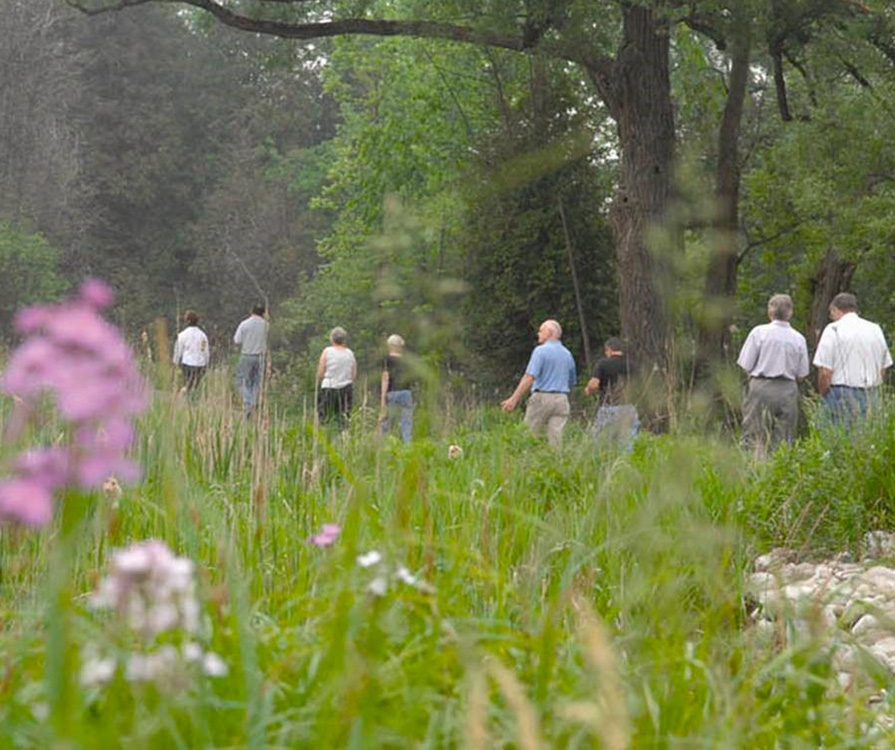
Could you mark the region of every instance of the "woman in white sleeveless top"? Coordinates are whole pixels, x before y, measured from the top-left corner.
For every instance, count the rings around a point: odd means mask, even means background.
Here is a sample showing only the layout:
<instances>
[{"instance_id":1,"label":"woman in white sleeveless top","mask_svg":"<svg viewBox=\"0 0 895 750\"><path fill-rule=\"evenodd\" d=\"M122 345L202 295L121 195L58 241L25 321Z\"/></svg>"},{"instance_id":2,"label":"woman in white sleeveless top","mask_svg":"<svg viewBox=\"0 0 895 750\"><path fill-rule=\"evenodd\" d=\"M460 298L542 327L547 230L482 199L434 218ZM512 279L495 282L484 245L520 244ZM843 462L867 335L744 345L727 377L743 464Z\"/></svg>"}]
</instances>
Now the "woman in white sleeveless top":
<instances>
[{"instance_id":1,"label":"woman in white sleeveless top","mask_svg":"<svg viewBox=\"0 0 895 750\"><path fill-rule=\"evenodd\" d=\"M357 366L354 354L346 345L347 335L343 328L337 327L331 331L330 337L331 345L322 351L317 368L317 383L320 388L318 399L318 414L322 422L335 418L340 428L344 428L347 424L352 405L353 382L356 376Z\"/></svg>"}]
</instances>

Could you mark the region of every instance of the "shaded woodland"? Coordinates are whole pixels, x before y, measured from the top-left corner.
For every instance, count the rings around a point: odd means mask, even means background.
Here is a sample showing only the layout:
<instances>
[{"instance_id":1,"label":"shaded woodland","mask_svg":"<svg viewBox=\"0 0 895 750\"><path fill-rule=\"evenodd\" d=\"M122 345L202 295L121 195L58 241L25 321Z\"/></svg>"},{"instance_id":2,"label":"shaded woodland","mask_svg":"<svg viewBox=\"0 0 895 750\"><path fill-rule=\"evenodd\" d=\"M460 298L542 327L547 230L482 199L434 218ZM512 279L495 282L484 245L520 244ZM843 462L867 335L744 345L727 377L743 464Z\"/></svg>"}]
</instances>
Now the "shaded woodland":
<instances>
[{"instance_id":1,"label":"shaded woodland","mask_svg":"<svg viewBox=\"0 0 895 750\"><path fill-rule=\"evenodd\" d=\"M376 361L384 333L400 329L419 352L484 384L501 381L522 367L538 321L549 314L564 321L567 342L583 362L608 336L621 331L644 358L692 380L735 352L745 327L761 320L767 294L789 290L797 299L796 325L813 341L825 321L827 301L839 290L854 289L867 313L893 331L895 151L888 136L895 113L895 41L890 4L843 0L656 2L391 3L291 2L78 2L3 0L0 32L0 337L10 338L12 310L25 302L57 295L87 273L107 278L119 292L115 315L133 336L189 306L202 311L217 352L251 302L267 298L274 314L278 367L307 362L333 324L347 326L363 367Z\"/></svg>"}]
</instances>

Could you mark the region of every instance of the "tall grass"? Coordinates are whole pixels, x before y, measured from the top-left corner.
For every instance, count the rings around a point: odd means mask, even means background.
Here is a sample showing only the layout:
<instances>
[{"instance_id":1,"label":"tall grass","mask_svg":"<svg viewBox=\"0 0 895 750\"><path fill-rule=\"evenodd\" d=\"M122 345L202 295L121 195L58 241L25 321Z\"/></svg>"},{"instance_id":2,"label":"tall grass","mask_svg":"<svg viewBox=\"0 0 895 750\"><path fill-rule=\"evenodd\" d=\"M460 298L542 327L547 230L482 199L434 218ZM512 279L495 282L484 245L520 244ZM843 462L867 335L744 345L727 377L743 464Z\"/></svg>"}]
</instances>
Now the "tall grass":
<instances>
[{"instance_id":1,"label":"tall grass","mask_svg":"<svg viewBox=\"0 0 895 750\"><path fill-rule=\"evenodd\" d=\"M5 529L0 537L0 649L0 735L9 747L553 747L867 747L867 695L838 689L828 647L816 642L783 649L750 633L742 576L754 554L782 542L819 556L855 544L865 530L893 522L895 431L890 420L835 444L815 436L759 465L730 443L693 436L642 436L631 456L598 452L584 428L571 424L559 455L532 438L515 417L455 403L409 446L376 434L375 414L362 408L346 435L315 428L307 411L269 409L249 421L233 406L228 373L212 372L196 402L160 393L141 423L138 451L146 475L115 507L101 497L64 497L55 527L37 534ZM104 637L109 623L88 609L85 598L113 548L154 537L199 562L206 620L214 626L214 649L229 663L230 676L177 687L130 684L120 675L105 689L82 690L77 679L84 644ZM356 564L358 553L380 550L391 566L403 564L434 588L431 594L393 580L382 598L367 591L375 573ZM329 520L345 528L336 546L320 549L305 543L308 536ZM449 442L464 447L461 460L447 458ZM48 420L43 437L53 439L58 427Z\"/></svg>"}]
</instances>

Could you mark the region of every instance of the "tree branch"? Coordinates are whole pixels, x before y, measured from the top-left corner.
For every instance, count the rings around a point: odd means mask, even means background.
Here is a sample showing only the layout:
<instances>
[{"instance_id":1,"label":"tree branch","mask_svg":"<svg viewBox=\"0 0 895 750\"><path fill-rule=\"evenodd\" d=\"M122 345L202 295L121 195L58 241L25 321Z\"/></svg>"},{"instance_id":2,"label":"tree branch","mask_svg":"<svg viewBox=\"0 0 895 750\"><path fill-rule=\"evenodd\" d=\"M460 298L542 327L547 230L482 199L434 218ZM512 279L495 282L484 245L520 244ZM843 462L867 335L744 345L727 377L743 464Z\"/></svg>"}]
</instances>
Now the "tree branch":
<instances>
[{"instance_id":1,"label":"tree branch","mask_svg":"<svg viewBox=\"0 0 895 750\"><path fill-rule=\"evenodd\" d=\"M771 53L773 64L773 73L779 111L782 120L789 123L793 118L789 107L783 65L782 52L778 45L777 47L772 48Z\"/></svg>"},{"instance_id":2,"label":"tree branch","mask_svg":"<svg viewBox=\"0 0 895 750\"><path fill-rule=\"evenodd\" d=\"M792 224L775 233L772 235L753 240L748 241L744 248L738 254L736 258L736 264L738 267L751 251L757 247L775 241L796 230L800 225L802 221L797 221Z\"/></svg>"},{"instance_id":3,"label":"tree branch","mask_svg":"<svg viewBox=\"0 0 895 750\"><path fill-rule=\"evenodd\" d=\"M95 7L87 5L79 0L65 0L66 4L89 16L97 15L112 11L119 11L127 8L159 1L163 2L166 0L120 0L114 4L110 5L104 5Z\"/></svg>"},{"instance_id":4,"label":"tree branch","mask_svg":"<svg viewBox=\"0 0 895 750\"><path fill-rule=\"evenodd\" d=\"M110 5L95 6L84 0L65 0L71 5L90 16L152 2L180 4L205 10L224 25L243 31L299 40L308 40L346 35L364 35L388 37L401 36L438 39L494 47L519 52L538 53L580 64L589 70L609 71L613 63L610 57L592 54L575 45L565 46L540 40L536 47L521 33L517 36L438 21L349 18L320 22L292 23L249 17L235 13L215 0L120 0ZM260 0L264 2L291 4L306 2L311 0Z\"/></svg>"}]
</instances>

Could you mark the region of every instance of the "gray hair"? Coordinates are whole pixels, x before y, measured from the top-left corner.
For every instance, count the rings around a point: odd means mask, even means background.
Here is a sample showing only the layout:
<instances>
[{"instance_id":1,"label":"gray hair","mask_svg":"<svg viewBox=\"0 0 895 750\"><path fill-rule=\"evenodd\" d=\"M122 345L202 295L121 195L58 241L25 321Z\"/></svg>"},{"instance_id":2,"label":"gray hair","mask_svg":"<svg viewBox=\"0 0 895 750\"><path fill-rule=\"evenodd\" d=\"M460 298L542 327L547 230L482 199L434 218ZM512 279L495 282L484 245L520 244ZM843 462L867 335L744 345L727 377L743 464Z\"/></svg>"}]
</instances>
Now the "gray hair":
<instances>
[{"instance_id":1,"label":"gray hair","mask_svg":"<svg viewBox=\"0 0 895 750\"><path fill-rule=\"evenodd\" d=\"M773 319L783 321L789 321L793 314L794 305L791 296L787 294L775 294L770 299L768 303L768 310L769 314Z\"/></svg>"},{"instance_id":2,"label":"gray hair","mask_svg":"<svg viewBox=\"0 0 895 750\"><path fill-rule=\"evenodd\" d=\"M334 327L330 333L330 339L333 344L340 345L344 345L347 340L347 333L344 328L338 326Z\"/></svg>"},{"instance_id":3,"label":"gray hair","mask_svg":"<svg viewBox=\"0 0 895 750\"><path fill-rule=\"evenodd\" d=\"M388 347L392 349L403 349L405 342L401 336L397 334L393 334L388 337L387 342Z\"/></svg>"}]
</instances>

